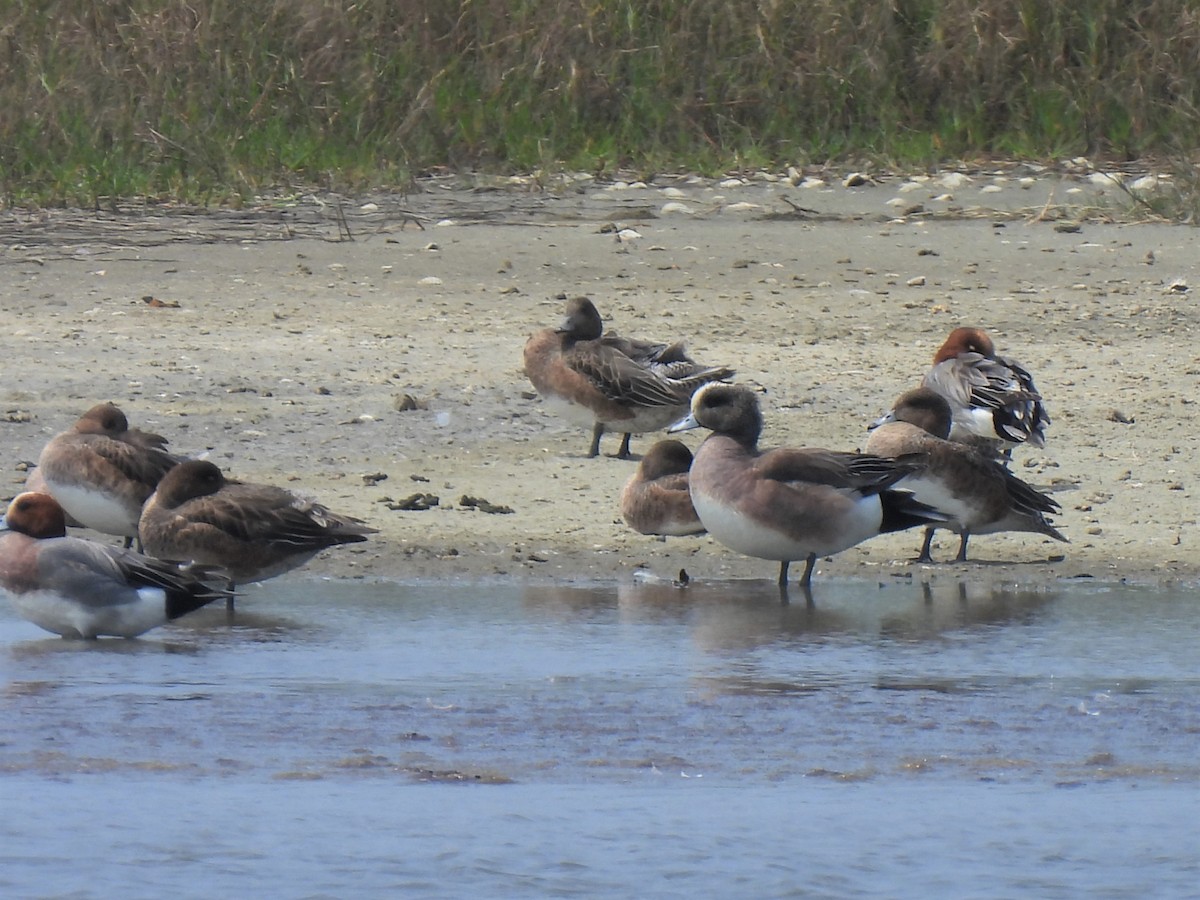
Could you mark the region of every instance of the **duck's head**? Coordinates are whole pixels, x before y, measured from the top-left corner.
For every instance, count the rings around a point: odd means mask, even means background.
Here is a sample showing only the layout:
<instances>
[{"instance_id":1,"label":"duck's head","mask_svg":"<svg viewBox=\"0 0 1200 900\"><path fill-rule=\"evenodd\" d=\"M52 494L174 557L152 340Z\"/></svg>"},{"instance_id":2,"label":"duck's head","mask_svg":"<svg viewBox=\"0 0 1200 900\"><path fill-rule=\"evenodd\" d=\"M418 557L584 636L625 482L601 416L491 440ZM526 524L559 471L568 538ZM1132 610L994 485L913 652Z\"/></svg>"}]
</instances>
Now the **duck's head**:
<instances>
[{"instance_id":1,"label":"duck's head","mask_svg":"<svg viewBox=\"0 0 1200 900\"><path fill-rule=\"evenodd\" d=\"M690 414L682 420L669 428L668 432L677 432L704 426L716 433L730 436L750 446L755 446L762 430L763 422L757 395L747 387L717 382L712 382L700 388L692 397Z\"/></svg>"}]
</instances>

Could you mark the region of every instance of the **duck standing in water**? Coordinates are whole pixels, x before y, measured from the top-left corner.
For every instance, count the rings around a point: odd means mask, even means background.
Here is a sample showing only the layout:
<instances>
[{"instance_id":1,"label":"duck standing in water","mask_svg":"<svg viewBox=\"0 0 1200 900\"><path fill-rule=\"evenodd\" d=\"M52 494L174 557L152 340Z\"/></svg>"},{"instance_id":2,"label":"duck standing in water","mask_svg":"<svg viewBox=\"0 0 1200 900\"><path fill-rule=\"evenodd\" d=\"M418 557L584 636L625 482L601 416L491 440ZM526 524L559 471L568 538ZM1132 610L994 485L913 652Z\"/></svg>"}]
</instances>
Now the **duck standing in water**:
<instances>
[{"instance_id":1,"label":"duck standing in water","mask_svg":"<svg viewBox=\"0 0 1200 900\"><path fill-rule=\"evenodd\" d=\"M8 594L18 614L44 629L68 638L92 639L105 635L131 638L220 599L231 599L234 592L227 576L211 566L187 565L151 558L127 549L67 536L63 508L50 494L25 491L9 504L0 533L0 585Z\"/></svg>"},{"instance_id":2,"label":"duck standing in water","mask_svg":"<svg viewBox=\"0 0 1200 900\"><path fill-rule=\"evenodd\" d=\"M177 465L165 476L143 509L138 529L148 553L161 558L182 559L220 567L229 572L235 584L262 581L301 566L325 548L363 541L378 530L358 519L333 513L328 508L277 486L228 480L216 465L206 460L188 460Z\"/></svg>"},{"instance_id":3,"label":"duck standing in water","mask_svg":"<svg viewBox=\"0 0 1200 900\"><path fill-rule=\"evenodd\" d=\"M809 594L816 558L840 552L879 534L947 520L945 515L894 486L915 468L909 460L814 448L760 450L757 444L764 424L755 393L740 386L715 384L702 387L692 399L691 414L670 430L677 431L701 426L713 430L697 451L689 473L691 499L702 524L718 542L745 555L780 561L780 591L786 591L789 565L792 560L806 560L800 586Z\"/></svg>"}]
</instances>

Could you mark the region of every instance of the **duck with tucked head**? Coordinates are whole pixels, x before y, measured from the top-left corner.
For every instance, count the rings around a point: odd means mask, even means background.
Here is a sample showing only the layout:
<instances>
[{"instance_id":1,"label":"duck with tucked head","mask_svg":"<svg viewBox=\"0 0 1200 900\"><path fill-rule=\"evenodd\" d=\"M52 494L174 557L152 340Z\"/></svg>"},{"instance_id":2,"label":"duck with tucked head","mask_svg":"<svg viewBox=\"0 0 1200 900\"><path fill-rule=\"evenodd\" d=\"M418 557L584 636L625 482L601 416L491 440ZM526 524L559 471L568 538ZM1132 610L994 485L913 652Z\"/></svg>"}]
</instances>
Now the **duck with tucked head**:
<instances>
[{"instance_id":1,"label":"duck with tucked head","mask_svg":"<svg viewBox=\"0 0 1200 900\"><path fill-rule=\"evenodd\" d=\"M802 559L807 562L801 584L807 594L817 557L835 554L879 534L947 520L945 515L893 486L915 469L915 462L816 448L759 450L758 443L764 425L756 394L741 386L715 384L702 387L692 399L691 415L671 428L673 432L701 426L712 431L697 451L689 473L691 498L701 522L716 541L747 556L780 561L780 590L786 590L789 562Z\"/></svg>"},{"instance_id":2,"label":"duck with tucked head","mask_svg":"<svg viewBox=\"0 0 1200 900\"><path fill-rule=\"evenodd\" d=\"M653 445L640 462L637 470L623 488L620 500L622 515L628 525L640 533L650 535L687 535L703 533L705 529L694 509L689 492L689 470L694 457L686 445L677 440L664 440Z\"/></svg>"},{"instance_id":3,"label":"duck with tucked head","mask_svg":"<svg viewBox=\"0 0 1200 900\"><path fill-rule=\"evenodd\" d=\"M325 548L362 541L378 530L355 518L336 514L324 506L273 485L248 483L226 478L216 465L203 459L182 462L165 475L154 494L147 500L138 527L147 552L161 558L182 559L221 567L229 572L235 584L262 581L299 567Z\"/></svg>"},{"instance_id":4,"label":"duck with tucked head","mask_svg":"<svg viewBox=\"0 0 1200 900\"><path fill-rule=\"evenodd\" d=\"M1017 361L996 354L994 342L983 329L972 327L960 327L953 330L933 358L933 365L924 377L922 385L945 398L950 406L952 417L950 440L978 444L993 451L1000 450L1010 453L1014 446L1024 443L1040 448L1044 446L1046 428L1050 423L1042 398L1029 371Z\"/></svg>"},{"instance_id":5,"label":"duck with tucked head","mask_svg":"<svg viewBox=\"0 0 1200 900\"><path fill-rule=\"evenodd\" d=\"M105 635L132 638L216 600L233 598L233 589L227 576L215 567L182 564L150 558L134 551L67 536L63 508L50 494L25 491L9 504L0 533L0 585L9 595L18 614L44 629L68 638L92 639Z\"/></svg>"},{"instance_id":6,"label":"duck with tucked head","mask_svg":"<svg viewBox=\"0 0 1200 900\"><path fill-rule=\"evenodd\" d=\"M41 452L36 470L47 490L74 520L95 531L124 537L128 548L137 536L137 527L143 503L155 489L159 481L181 459L165 451L166 439L157 435L130 428L127 418L120 408L110 402L94 406L81 416L72 427L51 439Z\"/></svg>"},{"instance_id":7,"label":"duck with tucked head","mask_svg":"<svg viewBox=\"0 0 1200 900\"><path fill-rule=\"evenodd\" d=\"M950 515L945 523L928 525L918 561L931 562L931 545L935 529L945 527L961 535L957 561L967 561L967 540L973 535L1013 531L1040 534L1067 543L1067 539L1045 517L1061 510L1057 501L1013 475L1009 470L976 447L947 439L951 430L951 409L945 398L925 387L901 394L892 410L873 425L865 451L887 457L903 457L918 464L897 486L912 491L916 498Z\"/></svg>"},{"instance_id":8,"label":"duck with tucked head","mask_svg":"<svg viewBox=\"0 0 1200 900\"><path fill-rule=\"evenodd\" d=\"M692 394L703 384L731 378L735 371L725 366L707 366L690 359L681 343L663 344L604 333L600 314L590 300L580 296L567 302L563 323L558 327L544 329L532 335L524 347L524 366L526 374L548 407L573 423L592 428L592 441L588 455L591 459L599 454L600 439L607 429L624 433L617 457L629 458L631 434L661 430L685 414Z\"/></svg>"}]
</instances>

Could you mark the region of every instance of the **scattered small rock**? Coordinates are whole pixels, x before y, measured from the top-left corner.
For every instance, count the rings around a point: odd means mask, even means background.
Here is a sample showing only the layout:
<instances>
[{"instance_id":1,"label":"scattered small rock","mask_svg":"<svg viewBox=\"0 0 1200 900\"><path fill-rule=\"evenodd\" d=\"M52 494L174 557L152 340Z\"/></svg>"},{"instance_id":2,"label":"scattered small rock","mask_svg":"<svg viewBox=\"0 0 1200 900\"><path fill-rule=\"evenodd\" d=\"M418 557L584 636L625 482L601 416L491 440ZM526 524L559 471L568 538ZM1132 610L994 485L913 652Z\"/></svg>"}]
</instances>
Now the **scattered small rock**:
<instances>
[{"instance_id":1,"label":"scattered small rock","mask_svg":"<svg viewBox=\"0 0 1200 900\"><path fill-rule=\"evenodd\" d=\"M1054 226L1054 231L1060 233L1078 233L1082 231L1082 227L1077 223L1059 223Z\"/></svg>"},{"instance_id":2,"label":"scattered small rock","mask_svg":"<svg viewBox=\"0 0 1200 900\"><path fill-rule=\"evenodd\" d=\"M427 477L419 474L414 473L409 476L410 480L414 482L423 483L427 483L431 480Z\"/></svg>"},{"instance_id":3,"label":"scattered small rock","mask_svg":"<svg viewBox=\"0 0 1200 900\"><path fill-rule=\"evenodd\" d=\"M660 208L660 215L668 216L671 215L692 215L694 211L686 204L679 202L668 202Z\"/></svg>"},{"instance_id":4,"label":"scattered small rock","mask_svg":"<svg viewBox=\"0 0 1200 900\"><path fill-rule=\"evenodd\" d=\"M511 514L515 511L509 506L494 504L482 498L478 498L467 495L463 495L458 502L460 506L466 508L475 508L484 513L497 514Z\"/></svg>"},{"instance_id":5,"label":"scattered small rock","mask_svg":"<svg viewBox=\"0 0 1200 900\"><path fill-rule=\"evenodd\" d=\"M384 502L388 509L395 511L425 511L438 506L441 500L438 496L422 492L417 492L399 501Z\"/></svg>"},{"instance_id":6,"label":"scattered small rock","mask_svg":"<svg viewBox=\"0 0 1200 900\"><path fill-rule=\"evenodd\" d=\"M3 417L3 421L7 423L18 424L31 422L33 418L32 414L27 410L15 409L5 411Z\"/></svg>"},{"instance_id":7,"label":"scattered small rock","mask_svg":"<svg viewBox=\"0 0 1200 900\"><path fill-rule=\"evenodd\" d=\"M409 393L405 393L394 398L393 405L394 410L398 412L402 412L427 409L427 404L418 400Z\"/></svg>"}]
</instances>

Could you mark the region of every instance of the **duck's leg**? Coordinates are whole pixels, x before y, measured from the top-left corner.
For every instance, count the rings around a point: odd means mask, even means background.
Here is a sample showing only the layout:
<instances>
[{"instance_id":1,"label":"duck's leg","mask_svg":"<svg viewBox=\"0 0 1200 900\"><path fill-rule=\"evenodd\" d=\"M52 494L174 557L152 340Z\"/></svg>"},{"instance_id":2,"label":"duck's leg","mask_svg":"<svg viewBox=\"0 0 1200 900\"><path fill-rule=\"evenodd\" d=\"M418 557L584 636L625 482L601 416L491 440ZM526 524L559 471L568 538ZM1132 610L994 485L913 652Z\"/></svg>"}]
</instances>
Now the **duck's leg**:
<instances>
[{"instance_id":1,"label":"duck's leg","mask_svg":"<svg viewBox=\"0 0 1200 900\"><path fill-rule=\"evenodd\" d=\"M960 539L960 547L955 561L962 562L967 561L967 546L970 534L969 531L964 530L961 534Z\"/></svg>"},{"instance_id":2,"label":"duck's leg","mask_svg":"<svg viewBox=\"0 0 1200 900\"><path fill-rule=\"evenodd\" d=\"M588 454L588 458L596 458L599 454L600 440L605 430L603 423L595 422L593 430L593 437L591 446Z\"/></svg>"},{"instance_id":3,"label":"duck's leg","mask_svg":"<svg viewBox=\"0 0 1200 900\"><path fill-rule=\"evenodd\" d=\"M811 580L817 558L817 554L814 552L807 557L805 569L800 584L808 592L811 588Z\"/></svg>"},{"instance_id":4,"label":"duck's leg","mask_svg":"<svg viewBox=\"0 0 1200 900\"><path fill-rule=\"evenodd\" d=\"M916 561L920 563L932 563L931 550L931 546L935 530L934 526L928 526L925 530L923 543L918 557Z\"/></svg>"},{"instance_id":5,"label":"duck's leg","mask_svg":"<svg viewBox=\"0 0 1200 900\"><path fill-rule=\"evenodd\" d=\"M815 607L811 587L811 579L816 559L816 553L807 556L805 570L799 584L805 598L807 607L811 608ZM789 589L787 581L787 576L789 561L781 561L779 585L780 598L783 605L790 605Z\"/></svg>"},{"instance_id":6,"label":"duck's leg","mask_svg":"<svg viewBox=\"0 0 1200 900\"><path fill-rule=\"evenodd\" d=\"M628 459L631 453L630 449L631 433L624 433L622 441L617 456L620 459Z\"/></svg>"}]
</instances>

